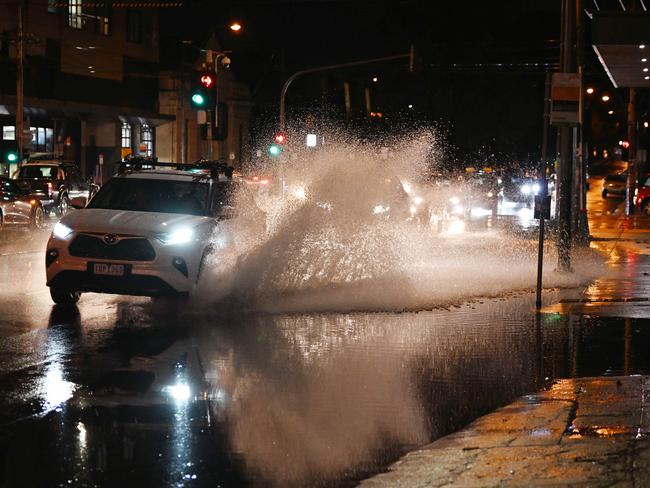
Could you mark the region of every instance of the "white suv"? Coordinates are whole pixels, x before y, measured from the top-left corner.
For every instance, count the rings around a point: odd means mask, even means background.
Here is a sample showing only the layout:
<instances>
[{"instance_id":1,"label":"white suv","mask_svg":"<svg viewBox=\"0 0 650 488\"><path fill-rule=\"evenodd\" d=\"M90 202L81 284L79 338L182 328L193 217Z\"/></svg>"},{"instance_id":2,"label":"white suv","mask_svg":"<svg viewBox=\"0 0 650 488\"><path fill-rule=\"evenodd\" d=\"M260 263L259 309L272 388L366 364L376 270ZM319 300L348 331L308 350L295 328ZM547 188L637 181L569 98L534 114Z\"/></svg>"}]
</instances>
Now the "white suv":
<instances>
[{"instance_id":1,"label":"white suv","mask_svg":"<svg viewBox=\"0 0 650 488\"><path fill-rule=\"evenodd\" d=\"M66 215L55 225L46 249L46 267L47 281L53 301L58 304L68 305L75 304L84 291L151 296L169 294L189 294L198 280L202 266L211 251L211 239L220 219L234 216L232 198L237 189L245 185L212 171L147 170L143 171L127 171L112 178L85 207ZM71 204L77 207L84 206L85 202L72 199Z\"/></svg>"}]
</instances>

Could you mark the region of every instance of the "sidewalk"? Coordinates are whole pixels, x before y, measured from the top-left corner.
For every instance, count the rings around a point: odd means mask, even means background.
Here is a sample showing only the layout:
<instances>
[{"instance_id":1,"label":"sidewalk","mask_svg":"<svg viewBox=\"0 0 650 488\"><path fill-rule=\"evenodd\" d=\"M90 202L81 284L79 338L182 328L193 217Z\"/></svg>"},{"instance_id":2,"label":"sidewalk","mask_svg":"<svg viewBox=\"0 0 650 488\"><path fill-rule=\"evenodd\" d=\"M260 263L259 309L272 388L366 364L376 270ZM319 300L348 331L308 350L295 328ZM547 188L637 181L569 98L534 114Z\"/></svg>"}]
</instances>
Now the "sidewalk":
<instances>
[{"instance_id":1,"label":"sidewalk","mask_svg":"<svg viewBox=\"0 0 650 488\"><path fill-rule=\"evenodd\" d=\"M388 472L363 481L361 488L467 486L650 486L650 386L650 376L632 376L565 379L555 381L548 390L522 397L511 404L478 419L463 429L408 454L390 467ZM577 316L596 316L638 318L650 318L650 217L626 217L619 209L607 214L596 211L603 203L592 197L591 209L596 210L590 215L591 246L604 254L611 273L581 290L567 291L559 301L544 308L541 313Z\"/></svg>"}]
</instances>

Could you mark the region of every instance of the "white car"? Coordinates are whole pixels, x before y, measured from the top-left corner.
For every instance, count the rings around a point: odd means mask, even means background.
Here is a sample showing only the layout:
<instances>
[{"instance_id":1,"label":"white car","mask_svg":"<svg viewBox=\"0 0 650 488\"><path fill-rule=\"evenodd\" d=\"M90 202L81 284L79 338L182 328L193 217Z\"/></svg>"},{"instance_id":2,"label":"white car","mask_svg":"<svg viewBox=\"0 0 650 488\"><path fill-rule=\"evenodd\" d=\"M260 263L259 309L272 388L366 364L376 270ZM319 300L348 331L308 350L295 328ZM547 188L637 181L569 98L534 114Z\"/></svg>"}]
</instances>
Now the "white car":
<instances>
[{"instance_id":1,"label":"white car","mask_svg":"<svg viewBox=\"0 0 650 488\"><path fill-rule=\"evenodd\" d=\"M231 200L236 188L240 188L238 181L214 173L171 170L149 170L145 171L127 171L112 178L85 207L65 215L54 227L46 248L46 273L52 299L56 304L69 305L77 302L82 291L151 296L170 294L187 294L192 291L199 278L202 266L211 251L211 239L220 219L232 217L234 213ZM85 204L84 199L71 199L71 205L80 208Z\"/></svg>"}]
</instances>

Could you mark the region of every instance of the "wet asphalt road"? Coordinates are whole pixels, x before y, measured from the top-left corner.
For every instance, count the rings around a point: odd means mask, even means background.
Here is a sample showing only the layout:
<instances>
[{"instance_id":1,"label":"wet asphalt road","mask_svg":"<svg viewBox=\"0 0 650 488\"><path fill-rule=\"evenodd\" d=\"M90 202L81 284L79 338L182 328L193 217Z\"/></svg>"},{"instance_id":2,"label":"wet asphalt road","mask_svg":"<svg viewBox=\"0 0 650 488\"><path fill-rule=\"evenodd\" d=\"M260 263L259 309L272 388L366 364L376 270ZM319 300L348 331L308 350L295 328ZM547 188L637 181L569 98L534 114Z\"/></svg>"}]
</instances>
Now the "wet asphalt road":
<instances>
[{"instance_id":1,"label":"wet asphalt road","mask_svg":"<svg viewBox=\"0 0 650 488\"><path fill-rule=\"evenodd\" d=\"M418 313L382 313L267 315L242 314L197 303L85 294L74 310L53 308L44 282L43 249L47 233L2 235L0 247L0 486L349 486L384 467L404 452L449 432L527 392L535 391L550 378L650 372L649 329L646 319L609 319L533 314L533 295L526 293ZM599 203L605 214L617 207L613 200ZM560 291L548 291L545 302L557 301Z\"/></svg>"}]
</instances>

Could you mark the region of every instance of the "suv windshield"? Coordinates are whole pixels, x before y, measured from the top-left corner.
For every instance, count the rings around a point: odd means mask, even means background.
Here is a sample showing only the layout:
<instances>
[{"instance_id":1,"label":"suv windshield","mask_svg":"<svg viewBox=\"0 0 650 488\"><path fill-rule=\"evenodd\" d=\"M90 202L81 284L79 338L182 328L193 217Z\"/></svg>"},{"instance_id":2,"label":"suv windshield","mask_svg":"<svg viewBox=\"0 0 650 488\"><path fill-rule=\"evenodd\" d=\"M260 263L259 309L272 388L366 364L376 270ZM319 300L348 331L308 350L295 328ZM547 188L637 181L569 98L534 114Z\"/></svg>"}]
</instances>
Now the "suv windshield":
<instances>
[{"instance_id":1,"label":"suv windshield","mask_svg":"<svg viewBox=\"0 0 650 488\"><path fill-rule=\"evenodd\" d=\"M56 179L57 175L58 166L50 165L44 165L40 166L32 165L24 165L20 170L18 178L41 179Z\"/></svg>"},{"instance_id":2,"label":"suv windshield","mask_svg":"<svg viewBox=\"0 0 650 488\"><path fill-rule=\"evenodd\" d=\"M95 208L138 211L195 215L205 215L208 201L209 185L205 182L134 178L113 178L104 186L90 202L87 208Z\"/></svg>"}]
</instances>

